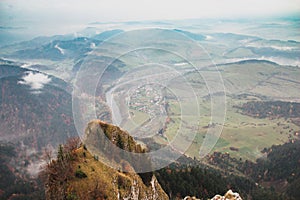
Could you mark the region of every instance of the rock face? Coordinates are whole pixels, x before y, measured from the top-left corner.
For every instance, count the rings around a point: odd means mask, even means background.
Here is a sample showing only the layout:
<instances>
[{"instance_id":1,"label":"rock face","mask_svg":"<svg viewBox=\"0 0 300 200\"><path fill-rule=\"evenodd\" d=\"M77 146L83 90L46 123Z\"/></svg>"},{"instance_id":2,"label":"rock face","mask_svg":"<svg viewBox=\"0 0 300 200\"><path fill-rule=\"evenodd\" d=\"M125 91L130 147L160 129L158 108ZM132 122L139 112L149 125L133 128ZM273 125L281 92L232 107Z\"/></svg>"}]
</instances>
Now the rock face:
<instances>
[{"instance_id":1,"label":"rock face","mask_svg":"<svg viewBox=\"0 0 300 200\"><path fill-rule=\"evenodd\" d=\"M224 196L218 195L214 196L211 200L242 200L242 199L238 193L234 192L231 190L229 190Z\"/></svg>"},{"instance_id":2,"label":"rock face","mask_svg":"<svg viewBox=\"0 0 300 200\"><path fill-rule=\"evenodd\" d=\"M101 162L100 156L91 154L87 147L84 144L70 151L67 143L63 149L58 150L58 159L49 164L46 185L46 199L83 199L109 199L116 200L120 199L147 200L162 200L169 199L168 197L159 184L155 176L151 173L138 174L134 172L134 168L130 166L133 169L128 172L124 172L110 167ZM117 127L103 122L99 120L96 120L89 123L87 129L87 142L99 138L94 135L104 134L116 145L120 145L128 151L132 151L139 152L143 150L138 146L131 136ZM117 162L127 162L122 160L114 160ZM98 129L102 129L101 133ZM100 143L101 145L105 145L104 143Z\"/></svg>"},{"instance_id":3,"label":"rock face","mask_svg":"<svg viewBox=\"0 0 300 200\"><path fill-rule=\"evenodd\" d=\"M231 191L233 190L229 190L224 196L219 195L215 195L211 200L242 200L242 199L238 193L234 192ZM201 200L195 197L192 197L188 196L183 199L184 200Z\"/></svg>"},{"instance_id":4,"label":"rock face","mask_svg":"<svg viewBox=\"0 0 300 200\"><path fill-rule=\"evenodd\" d=\"M197 198L193 196L194 197L187 196L182 200L201 200Z\"/></svg>"},{"instance_id":5,"label":"rock face","mask_svg":"<svg viewBox=\"0 0 300 200\"><path fill-rule=\"evenodd\" d=\"M124 199L141 200L139 199L148 200L160 200L169 199L168 197L161 188L161 187L157 181L156 177L154 176L153 176L151 181L151 185L145 187L145 186L141 181L139 177L136 177L131 180L133 180L130 190L127 194L121 195L121 191L118 191L119 197L119 199Z\"/></svg>"}]
</instances>

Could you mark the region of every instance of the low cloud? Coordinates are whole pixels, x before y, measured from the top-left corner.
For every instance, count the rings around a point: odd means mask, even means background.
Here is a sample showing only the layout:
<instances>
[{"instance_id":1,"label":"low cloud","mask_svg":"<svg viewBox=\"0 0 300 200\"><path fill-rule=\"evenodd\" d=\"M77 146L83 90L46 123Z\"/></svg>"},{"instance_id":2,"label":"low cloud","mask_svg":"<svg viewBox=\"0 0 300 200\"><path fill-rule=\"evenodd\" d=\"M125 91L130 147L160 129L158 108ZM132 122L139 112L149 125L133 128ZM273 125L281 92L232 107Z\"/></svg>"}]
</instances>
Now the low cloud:
<instances>
[{"instance_id":1,"label":"low cloud","mask_svg":"<svg viewBox=\"0 0 300 200\"><path fill-rule=\"evenodd\" d=\"M28 85L30 86L32 90L39 90L43 88L45 84L48 84L51 80L51 78L46 75L41 73L36 73L30 72L28 73L22 77L22 80L17 83L21 84Z\"/></svg>"},{"instance_id":2,"label":"low cloud","mask_svg":"<svg viewBox=\"0 0 300 200\"><path fill-rule=\"evenodd\" d=\"M29 174L34 177L38 177L37 176L40 172L43 166L45 166L46 162L43 160L38 160L36 161L35 161L29 164L26 169Z\"/></svg>"},{"instance_id":3,"label":"low cloud","mask_svg":"<svg viewBox=\"0 0 300 200\"><path fill-rule=\"evenodd\" d=\"M282 51L291 51L296 50L299 48L292 46L284 46L274 45L270 45L254 44L249 44L245 46L248 46L246 47L262 48L271 48L275 50Z\"/></svg>"}]
</instances>

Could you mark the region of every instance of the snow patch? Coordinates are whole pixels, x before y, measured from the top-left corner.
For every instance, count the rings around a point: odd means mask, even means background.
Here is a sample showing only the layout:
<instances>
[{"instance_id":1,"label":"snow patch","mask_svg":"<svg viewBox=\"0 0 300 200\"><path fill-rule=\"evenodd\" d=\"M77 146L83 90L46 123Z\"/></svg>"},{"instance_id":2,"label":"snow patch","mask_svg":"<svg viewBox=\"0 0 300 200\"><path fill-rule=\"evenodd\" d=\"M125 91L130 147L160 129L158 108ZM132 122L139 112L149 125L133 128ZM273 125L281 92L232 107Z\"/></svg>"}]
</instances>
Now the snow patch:
<instances>
[{"instance_id":1,"label":"snow patch","mask_svg":"<svg viewBox=\"0 0 300 200\"><path fill-rule=\"evenodd\" d=\"M28 68L34 64L24 63L26 64L23 64L20 66L21 68L30 69Z\"/></svg>"},{"instance_id":2,"label":"snow patch","mask_svg":"<svg viewBox=\"0 0 300 200\"><path fill-rule=\"evenodd\" d=\"M96 44L95 43L91 43L90 46L90 48L94 49L96 46Z\"/></svg>"},{"instance_id":3,"label":"snow patch","mask_svg":"<svg viewBox=\"0 0 300 200\"><path fill-rule=\"evenodd\" d=\"M62 48L57 45L59 44L57 44L53 47L59 50L62 55L66 54L65 53L63 48L62 50Z\"/></svg>"},{"instance_id":4,"label":"snow patch","mask_svg":"<svg viewBox=\"0 0 300 200\"><path fill-rule=\"evenodd\" d=\"M205 39L206 40L212 40L214 38L212 36L208 35L207 35Z\"/></svg>"},{"instance_id":5,"label":"snow patch","mask_svg":"<svg viewBox=\"0 0 300 200\"><path fill-rule=\"evenodd\" d=\"M182 63L175 63L174 66L183 66L189 64L185 62L180 62Z\"/></svg>"}]
</instances>

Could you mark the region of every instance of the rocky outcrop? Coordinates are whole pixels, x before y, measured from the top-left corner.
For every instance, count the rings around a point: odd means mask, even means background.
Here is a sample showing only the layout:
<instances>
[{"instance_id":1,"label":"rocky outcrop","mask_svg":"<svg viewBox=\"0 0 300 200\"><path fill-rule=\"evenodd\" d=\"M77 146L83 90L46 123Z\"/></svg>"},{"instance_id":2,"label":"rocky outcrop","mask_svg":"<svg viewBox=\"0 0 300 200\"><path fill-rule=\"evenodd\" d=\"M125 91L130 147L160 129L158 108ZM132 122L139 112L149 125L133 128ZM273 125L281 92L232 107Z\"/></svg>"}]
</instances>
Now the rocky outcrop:
<instances>
[{"instance_id":1,"label":"rocky outcrop","mask_svg":"<svg viewBox=\"0 0 300 200\"><path fill-rule=\"evenodd\" d=\"M119 199L142 200L165 200L169 199L168 197L161 188L161 187L157 181L155 176L153 176L151 181L151 185L145 187L145 186L141 181L139 177L137 177L133 178L131 184L132 184L131 187L130 191L127 191L128 193L126 194L124 194L125 191L123 191L123 195L122 196L122 192L119 192Z\"/></svg>"},{"instance_id":2,"label":"rocky outcrop","mask_svg":"<svg viewBox=\"0 0 300 200\"><path fill-rule=\"evenodd\" d=\"M242 200L242 199L238 193L234 192L231 190L230 190L223 196L219 195L215 195L211 200Z\"/></svg>"},{"instance_id":3,"label":"rocky outcrop","mask_svg":"<svg viewBox=\"0 0 300 200\"><path fill-rule=\"evenodd\" d=\"M137 174L132 166L127 162L116 156L114 162L127 165L126 169L131 168L126 172L116 168L112 168L101 161L100 155L91 154L87 146L83 144L79 147L70 151L67 145L62 146L58 153L58 158L50 163L47 170L46 195L46 199L80 199L84 200L95 199L108 199L117 200L121 199L146 200L165 200L169 198L161 187L156 178L152 173ZM123 131L118 127L105 123L99 120L95 120L88 124L86 131L86 141L93 143L94 148L100 145L106 145L106 142L98 141L104 135L109 138L111 142L117 146L129 151L142 153L144 150L134 140L129 134ZM104 157L103 160L108 159Z\"/></svg>"},{"instance_id":4,"label":"rocky outcrop","mask_svg":"<svg viewBox=\"0 0 300 200\"><path fill-rule=\"evenodd\" d=\"M186 196L183 200L201 200L197 198L195 196L191 197L190 196Z\"/></svg>"},{"instance_id":5,"label":"rocky outcrop","mask_svg":"<svg viewBox=\"0 0 300 200\"><path fill-rule=\"evenodd\" d=\"M231 190L230 190L223 196L219 195L215 195L211 200L242 200L242 199L238 193L234 192ZM194 197L187 196L182 200L201 200L197 198L193 196Z\"/></svg>"}]
</instances>

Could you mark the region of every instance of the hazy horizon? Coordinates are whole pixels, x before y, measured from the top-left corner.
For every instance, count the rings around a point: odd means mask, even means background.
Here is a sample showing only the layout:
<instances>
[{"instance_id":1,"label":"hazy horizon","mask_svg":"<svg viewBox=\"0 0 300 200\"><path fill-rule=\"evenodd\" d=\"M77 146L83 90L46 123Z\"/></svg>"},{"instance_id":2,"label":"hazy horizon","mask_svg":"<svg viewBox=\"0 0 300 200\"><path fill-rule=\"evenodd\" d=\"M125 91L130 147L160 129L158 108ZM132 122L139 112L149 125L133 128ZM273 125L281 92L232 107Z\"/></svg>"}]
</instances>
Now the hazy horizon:
<instances>
[{"instance_id":1,"label":"hazy horizon","mask_svg":"<svg viewBox=\"0 0 300 200\"><path fill-rule=\"evenodd\" d=\"M274 1L269 0L265 1L254 0L238 1L234 0L220 1L216 0L204 1L191 0L176 2L168 0L162 1L154 0L150 1L146 0L141 1L137 0L121 1L113 0L109 1L95 0L82 1L76 0L75 1L67 0L62 1L56 0L49 1L33 0L26 1L18 0L4 0L0 2L0 36L5 37L9 34L5 32L22 31L16 37L24 37L24 39L32 38L32 36L63 34L76 32L84 28L93 22L102 22L106 23L113 22L144 21L160 21L173 20L196 19L239 19L257 21L261 19L269 19L289 16L296 17L300 17L300 0L294 0L282 1L278 0Z\"/></svg>"}]
</instances>

